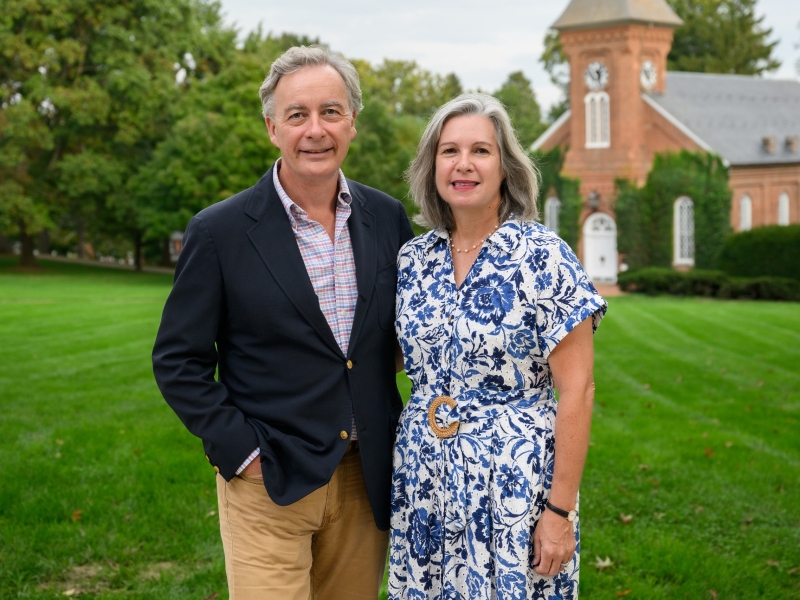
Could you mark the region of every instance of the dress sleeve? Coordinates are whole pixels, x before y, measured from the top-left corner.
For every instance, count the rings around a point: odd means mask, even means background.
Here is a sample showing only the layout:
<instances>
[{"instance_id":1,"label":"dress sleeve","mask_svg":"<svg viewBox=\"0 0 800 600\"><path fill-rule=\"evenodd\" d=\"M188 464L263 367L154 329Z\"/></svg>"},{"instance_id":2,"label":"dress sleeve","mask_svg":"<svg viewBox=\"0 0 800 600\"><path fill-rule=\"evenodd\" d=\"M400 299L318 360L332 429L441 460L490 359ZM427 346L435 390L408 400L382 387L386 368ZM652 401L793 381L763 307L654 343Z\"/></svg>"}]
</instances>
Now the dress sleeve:
<instances>
[{"instance_id":1,"label":"dress sleeve","mask_svg":"<svg viewBox=\"0 0 800 600\"><path fill-rule=\"evenodd\" d=\"M596 330L607 309L607 303L599 294L589 279L574 253L564 241L533 248L531 265L535 273L535 281L537 293L536 322L538 342L542 356L546 359L559 342L580 323L590 316L593 321L593 330Z\"/></svg>"}]
</instances>

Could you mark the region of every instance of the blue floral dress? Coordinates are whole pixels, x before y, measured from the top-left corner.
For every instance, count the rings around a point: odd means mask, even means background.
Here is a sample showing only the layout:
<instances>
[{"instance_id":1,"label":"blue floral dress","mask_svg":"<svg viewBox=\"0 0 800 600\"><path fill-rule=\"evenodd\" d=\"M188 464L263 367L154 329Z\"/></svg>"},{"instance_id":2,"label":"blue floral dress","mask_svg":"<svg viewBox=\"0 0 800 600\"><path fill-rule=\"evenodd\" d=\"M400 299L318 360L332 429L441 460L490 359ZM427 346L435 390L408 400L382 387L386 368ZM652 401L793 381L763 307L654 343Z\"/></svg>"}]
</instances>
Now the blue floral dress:
<instances>
[{"instance_id":1,"label":"blue floral dress","mask_svg":"<svg viewBox=\"0 0 800 600\"><path fill-rule=\"evenodd\" d=\"M389 599L577 599L580 545L566 570L551 578L541 577L532 570L532 532L549 496L554 462L554 426L556 406L548 362L550 351L578 324L591 316L595 329L607 308L567 244L542 225L510 218L488 239L459 289L455 284L447 233L436 229L408 242L399 253L396 327L413 393L398 426L394 458L391 524ZM456 401L430 411L431 400L444 395ZM579 541L578 520L574 534Z\"/></svg>"}]
</instances>

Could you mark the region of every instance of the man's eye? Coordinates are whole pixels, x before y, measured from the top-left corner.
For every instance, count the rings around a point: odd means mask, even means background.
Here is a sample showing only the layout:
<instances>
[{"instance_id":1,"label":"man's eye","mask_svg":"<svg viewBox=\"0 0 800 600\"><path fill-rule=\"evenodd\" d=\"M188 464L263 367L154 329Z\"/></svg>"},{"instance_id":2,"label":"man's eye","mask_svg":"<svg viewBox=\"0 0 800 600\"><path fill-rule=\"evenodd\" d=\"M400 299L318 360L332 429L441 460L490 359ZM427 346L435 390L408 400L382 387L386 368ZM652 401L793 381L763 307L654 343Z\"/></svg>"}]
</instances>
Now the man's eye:
<instances>
[{"instance_id":1,"label":"man's eye","mask_svg":"<svg viewBox=\"0 0 800 600\"><path fill-rule=\"evenodd\" d=\"M303 116L302 113L301 113L297 112L299 113L294 113L289 116L289 119L293 119L295 120L300 118Z\"/></svg>"},{"instance_id":2,"label":"man's eye","mask_svg":"<svg viewBox=\"0 0 800 600\"><path fill-rule=\"evenodd\" d=\"M327 109L325 112L326 115L334 115L339 114L337 113L339 112L334 109Z\"/></svg>"}]
</instances>

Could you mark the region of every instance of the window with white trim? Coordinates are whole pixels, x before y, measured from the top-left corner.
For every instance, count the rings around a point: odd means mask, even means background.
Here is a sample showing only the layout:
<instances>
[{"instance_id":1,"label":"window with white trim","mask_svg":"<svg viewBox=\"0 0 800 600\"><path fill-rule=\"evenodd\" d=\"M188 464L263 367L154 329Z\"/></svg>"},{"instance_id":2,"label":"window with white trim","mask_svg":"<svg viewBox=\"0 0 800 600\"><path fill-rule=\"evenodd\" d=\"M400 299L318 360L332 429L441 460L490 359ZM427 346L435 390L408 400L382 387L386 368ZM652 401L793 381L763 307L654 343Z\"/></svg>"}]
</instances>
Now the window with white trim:
<instances>
[{"instance_id":1,"label":"window with white trim","mask_svg":"<svg viewBox=\"0 0 800 600\"><path fill-rule=\"evenodd\" d=\"M777 221L778 225L784 226L789 225L790 221L790 208L789 197L786 192L782 192L779 197L778 204L778 217Z\"/></svg>"},{"instance_id":2,"label":"window with white trim","mask_svg":"<svg viewBox=\"0 0 800 600\"><path fill-rule=\"evenodd\" d=\"M586 148L606 148L610 147L610 118L609 97L606 92L601 91L599 92L590 92L584 97L586 117Z\"/></svg>"},{"instance_id":3,"label":"window with white trim","mask_svg":"<svg viewBox=\"0 0 800 600\"><path fill-rule=\"evenodd\" d=\"M740 207L740 212L739 231L749 231L752 227L752 201L749 195L745 194L739 201Z\"/></svg>"},{"instance_id":4,"label":"window with white trim","mask_svg":"<svg viewBox=\"0 0 800 600\"><path fill-rule=\"evenodd\" d=\"M674 215L673 224L674 240L673 265L694 266L695 248L693 201L689 198L684 196L677 199L674 205Z\"/></svg>"},{"instance_id":5,"label":"window with white trim","mask_svg":"<svg viewBox=\"0 0 800 600\"><path fill-rule=\"evenodd\" d=\"M556 233L559 231L559 216L561 205L559 198L551 197L545 201L544 218L544 225Z\"/></svg>"}]
</instances>

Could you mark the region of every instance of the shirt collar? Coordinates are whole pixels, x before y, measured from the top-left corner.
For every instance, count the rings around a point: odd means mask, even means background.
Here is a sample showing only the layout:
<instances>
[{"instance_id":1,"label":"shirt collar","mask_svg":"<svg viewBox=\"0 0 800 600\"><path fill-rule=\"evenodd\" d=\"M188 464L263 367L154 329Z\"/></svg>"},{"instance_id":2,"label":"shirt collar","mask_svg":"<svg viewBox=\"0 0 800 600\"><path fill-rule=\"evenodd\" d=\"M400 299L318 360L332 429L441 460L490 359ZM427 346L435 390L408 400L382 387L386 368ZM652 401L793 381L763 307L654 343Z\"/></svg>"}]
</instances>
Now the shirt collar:
<instances>
[{"instance_id":1,"label":"shirt collar","mask_svg":"<svg viewBox=\"0 0 800 600\"><path fill-rule=\"evenodd\" d=\"M508 254L512 254L519 245L524 233L524 224L511 214L507 220L495 231L490 235L487 241L490 247L493 247ZM426 250L430 251L439 243L444 241L445 244L450 244L450 239L449 232L443 228L437 228L430 232L426 241Z\"/></svg>"},{"instance_id":2,"label":"shirt collar","mask_svg":"<svg viewBox=\"0 0 800 600\"><path fill-rule=\"evenodd\" d=\"M299 217L306 217L307 213L292 200L285 191L280 182L278 175L282 159L278 158L273 169L273 183L286 212L290 222L294 223L295 219ZM339 169L339 190L337 196L337 206L350 206L352 199L346 179L341 169Z\"/></svg>"}]
</instances>

